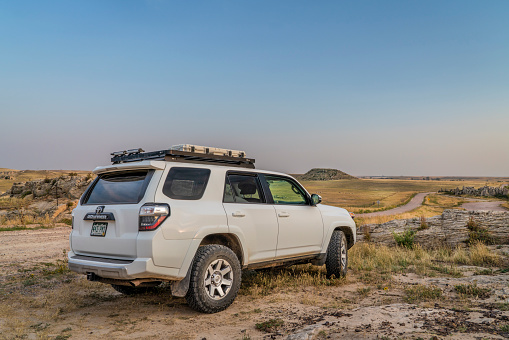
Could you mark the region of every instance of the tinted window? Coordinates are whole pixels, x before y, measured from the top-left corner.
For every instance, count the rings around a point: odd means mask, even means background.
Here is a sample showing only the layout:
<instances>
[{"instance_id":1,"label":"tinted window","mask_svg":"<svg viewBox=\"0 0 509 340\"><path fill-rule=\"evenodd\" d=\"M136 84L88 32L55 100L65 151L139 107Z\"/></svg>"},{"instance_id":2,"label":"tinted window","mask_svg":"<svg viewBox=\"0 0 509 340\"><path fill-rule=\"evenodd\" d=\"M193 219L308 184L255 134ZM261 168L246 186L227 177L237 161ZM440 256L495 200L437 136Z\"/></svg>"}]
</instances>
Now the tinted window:
<instances>
[{"instance_id":1,"label":"tinted window","mask_svg":"<svg viewBox=\"0 0 509 340\"><path fill-rule=\"evenodd\" d=\"M198 200L203 196L210 174L210 170L208 169L177 167L172 167L169 172L163 187L163 193L167 196L173 199L192 200Z\"/></svg>"},{"instance_id":2,"label":"tinted window","mask_svg":"<svg viewBox=\"0 0 509 340\"><path fill-rule=\"evenodd\" d=\"M301 187L294 182L289 179L286 179L281 177L265 176L267 182L271 193L273 198L274 204L293 204L302 205L307 204L306 194L304 192Z\"/></svg>"},{"instance_id":3,"label":"tinted window","mask_svg":"<svg viewBox=\"0 0 509 340\"><path fill-rule=\"evenodd\" d=\"M96 181L84 203L87 204L136 204L142 199L149 181L153 172L146 170L144 171L132 171L115 173L100 175Z\"/></svg>"},{"instance_id":4,"label":"tinted window","mask_svg":"<svg viewBox=\"0 0 509 340\"><path fill-rule=\"evenodd\" d=\"M225 186L225 190L224 203L230 203L234 202L237 203L264 203L263 195L261 193L260 187L256 176L242 175L229 175Z\"/></svg>"}]
</instances>

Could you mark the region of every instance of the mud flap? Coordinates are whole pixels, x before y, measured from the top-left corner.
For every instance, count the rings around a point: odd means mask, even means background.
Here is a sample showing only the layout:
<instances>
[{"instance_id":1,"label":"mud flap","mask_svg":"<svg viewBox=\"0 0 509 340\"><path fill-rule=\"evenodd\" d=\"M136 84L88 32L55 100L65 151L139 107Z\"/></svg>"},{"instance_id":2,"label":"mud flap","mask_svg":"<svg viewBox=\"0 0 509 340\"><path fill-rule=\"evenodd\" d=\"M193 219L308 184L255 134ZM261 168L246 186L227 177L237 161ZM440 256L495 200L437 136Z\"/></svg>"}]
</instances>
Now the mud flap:
<instances>
[{"instance_id":1,"label":"mud flap","mask_svg":"<svg viewBox=\"0 0 509 340\"><path fill-rule=\"evenodd\" d=\"M193 266L191 264L186 275L183 279L179 281L175 281L171 283L171 292L172 296L179 297L185 297L188 291L190 282L191 270Z\"/></svg>"}]
</instances>

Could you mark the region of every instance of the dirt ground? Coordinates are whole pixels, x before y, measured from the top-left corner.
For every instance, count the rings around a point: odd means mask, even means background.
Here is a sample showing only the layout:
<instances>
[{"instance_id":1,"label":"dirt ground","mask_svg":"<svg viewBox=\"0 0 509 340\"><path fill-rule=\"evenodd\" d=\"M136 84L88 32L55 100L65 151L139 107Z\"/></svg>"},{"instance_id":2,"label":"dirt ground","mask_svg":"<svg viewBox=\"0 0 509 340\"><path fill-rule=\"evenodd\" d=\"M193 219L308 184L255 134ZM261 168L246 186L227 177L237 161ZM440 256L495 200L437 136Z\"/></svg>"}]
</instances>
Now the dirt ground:
<instances>
[{"instance_id":1,"label":"dirt ground","mask_svg":"<svg viewBox=\"0 0 509 340\"><path fill-rule=\"evenodd\" d=\"M107 285L86 281L85 277L67 271L63 255L69 248L68 238L70 230L66 225L50 229L8 231L0 232L0 339L70 339L98 338L121 339L318 339L446 339L500 339L509 337L509 272L476 267L461 267L462 277L422 277L412 273L394 275L387 286L368 286L359 279L360 273L351 270L347 279L331 286L325 284L316 286L295 282L287 287L279 287L262 295L243 288L233 305L224 312L209 315L197 313L186 305L185 299L171 297L169 291L163 287L150 294L135 296L123 296ZM421 284L439 287L445 295L437 301L404 303L405 289ZM474 283L490 292L482 296L460 297L454 289L455 284ZM505 256L509 253L509 246L500 246L493 249ZM248 272L244 276L257 274Z\"/></svg>"}]
</instances>

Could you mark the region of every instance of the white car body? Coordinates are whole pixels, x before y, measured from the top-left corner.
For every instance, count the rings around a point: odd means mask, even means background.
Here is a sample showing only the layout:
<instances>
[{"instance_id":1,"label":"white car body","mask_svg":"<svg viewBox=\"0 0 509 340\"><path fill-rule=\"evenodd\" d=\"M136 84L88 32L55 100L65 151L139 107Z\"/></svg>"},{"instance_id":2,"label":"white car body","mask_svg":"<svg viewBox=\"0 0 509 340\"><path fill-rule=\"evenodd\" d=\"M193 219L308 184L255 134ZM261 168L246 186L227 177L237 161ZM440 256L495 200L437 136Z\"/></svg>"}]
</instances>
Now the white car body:
<instances>
[{"instance_id":1,"label":"white car body","mask_svg":"<svg viewBox=\"0 0 509 340\"><path fill-rule=\"evenodd\" d=\"M264 176L273 176L295 183L309 200L312 196L291 176L275 172L220 165L187 163L156 160L144 160L95 168L94 173L99 176L134 170L147 169L151 170L151 177L142 198L137 203L125 204L88 204L82 199L73 212L73 227L70 237L71 250L68 255L70 269L79 273L86 274L106 283L128 282L135 286L138 282L155 281L182 281L188 274L199 247L208 244L222 244L230 248L237 256L242 268L257 268L304 262L323 264L333 230L343 230L349 249L356 242L356 226L350 215L345 209L319 204L300 205L267 203L225 202L225 182L229 176L253 176L265 192L269 186L261 183ZM164 184L171 169L180 167L211 170L202 198L191 200L170 198L163 191ZM170 214L157 229L149 231L139 231L140 208L151 201L169 205ZM91 236L91 230L94 220L85 220L85 216L97 211L113 214L115 220L109 221L103 237ZM94 181L89 190L94 190Z\"/></svg>"}]
</instances>

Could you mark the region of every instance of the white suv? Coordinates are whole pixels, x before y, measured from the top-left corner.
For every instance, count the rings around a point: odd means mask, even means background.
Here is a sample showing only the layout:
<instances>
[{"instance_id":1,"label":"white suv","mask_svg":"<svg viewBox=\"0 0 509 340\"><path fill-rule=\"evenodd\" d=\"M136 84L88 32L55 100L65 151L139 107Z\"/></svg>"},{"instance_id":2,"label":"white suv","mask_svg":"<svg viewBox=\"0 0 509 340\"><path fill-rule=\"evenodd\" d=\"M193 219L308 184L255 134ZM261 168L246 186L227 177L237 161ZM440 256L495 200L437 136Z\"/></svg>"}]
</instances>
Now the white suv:
<instances>
[{"instance_id":1,"label":"white suv","mask_svg":"<svg viewBox=\"0 0 509 340\"><path fill-rule=\"evenodd\" d=\"M245 157L243 152L183 145L178 148L145 153L142 149L113 153L112 165L95 168L94 173L99 175L83 195L73 213L73 228L70 236L69 269L87 275L89 280L107 283L126 295L144 291L165 281L170 281L173 296L185 296L190 306L200 312L213 313L226 309L235 299L241 283L241 270L247 268L253 269L309 262L318 265L326 265L328 277L343 277L347 271L347 250L356 242L356 226L350 214L344 209L320 204L321 198L315 194L311 195L293 178L285 174L254 169L254 160Z\"/></svg>"}]
</instances>

